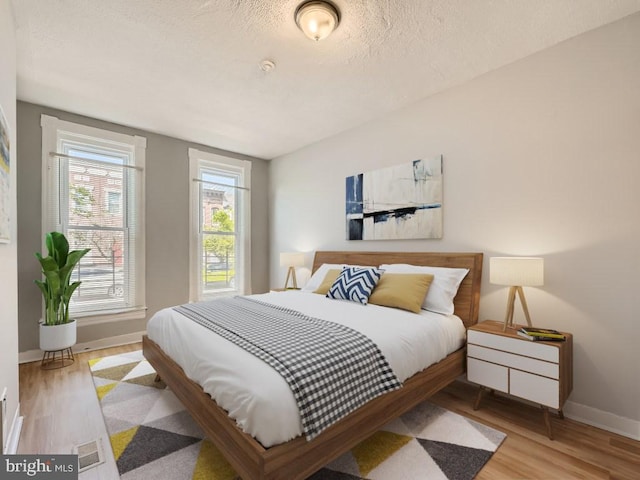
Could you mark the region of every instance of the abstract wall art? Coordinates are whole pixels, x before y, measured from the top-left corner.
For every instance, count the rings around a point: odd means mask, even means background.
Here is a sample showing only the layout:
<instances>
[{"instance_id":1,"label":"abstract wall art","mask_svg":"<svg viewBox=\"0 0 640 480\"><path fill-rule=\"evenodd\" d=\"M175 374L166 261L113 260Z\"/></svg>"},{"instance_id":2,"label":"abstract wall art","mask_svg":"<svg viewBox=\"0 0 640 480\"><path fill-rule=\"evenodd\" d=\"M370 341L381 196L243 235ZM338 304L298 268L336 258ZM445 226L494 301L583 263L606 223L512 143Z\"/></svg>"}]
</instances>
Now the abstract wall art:
<instances>
[{"instance_id":1,"label":"abstract wall art","mask_svg":"<svg viewBox=\"0 0 640 480\"><path fill-rule=\"evenodd\" d=\"M11 197L10 190L10 134L8 125L1 106L0 107L0 243L10 243L10 201Z\"/></svg>"},{"instance_id":2,"label":"abstract wall art","mask_svg":"<svg viewBox=\"0 0 640 480\"><path fill-rule=\"evenodd\" d=\"M443 159L440 155L429 159L422 159L395 166L355 175L346 178L346 226L347 240L442 239L443 167Z\"/></svg>"}]
</instances>

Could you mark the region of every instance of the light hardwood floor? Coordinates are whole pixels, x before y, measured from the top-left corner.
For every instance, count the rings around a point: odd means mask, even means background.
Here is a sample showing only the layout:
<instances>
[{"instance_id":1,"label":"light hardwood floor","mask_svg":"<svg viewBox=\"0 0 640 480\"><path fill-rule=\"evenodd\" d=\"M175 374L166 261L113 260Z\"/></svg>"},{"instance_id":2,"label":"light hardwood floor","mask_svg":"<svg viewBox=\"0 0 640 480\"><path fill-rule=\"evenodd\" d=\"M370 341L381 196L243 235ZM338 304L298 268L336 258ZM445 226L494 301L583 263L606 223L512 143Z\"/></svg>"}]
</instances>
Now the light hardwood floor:
<instances>
[{"instance_id":1,"label":"light hardwood floor","mask_svg":"<svg viewBox=\"0 0 640 480\"><path fill-rule=\"evenodd\" d=\"M119 478L113 455L110 446L88 364L90 359L113 355L141 349L141 343L118 347L76 354L74 363L70 366L55 370L41 370L39 361L20 365L20 403L21 413L24 417L18 452L23 454L40 453L62 454L71 453L74 446L101 438L106 462L80 474L80 480L114 480Z\"/></svg>"},{"instance_id":2,"label":"light hardwood floor","mask_svg":"<svg viewBox=\"0 0 640 480\"><path fill-rule=\"evenodd\" d=\"M542 413L540 409L500 395L485 395L478 411L472 409L478 388L464 382L455 382L431 398L433 402L452 411L499 430L507 434L507 438L476 478L480 480L523 479L597 479L640 480L640 442L565 418L561 419L552 414L553 441L547 437Z\"/></svg>"},{"instance_id":3,"label":"light hardwood floor","mask_svg":"<svg viewBox=\"0 0 640 480\"><path fill-rule=\"evenodd\" d=\"M555 441L548 440L540 409L497 395L486 395L479 410L472 410L477 388L463 382L456 382L431 398L434 403L506 433L507 438L478 476L478 480L523 479L640 479L640 442L567 419L552 418ZM18 453L70 453L74 445L103 437L107 460L105 464L85 472L79 477L83 480L114 480L118 477L87 362L91 359L141 349L140 343L107 349L77 354L74 365L59 370L43 371L38 363L20 365L20 401L24 421Z\"/></svg>"}]
</instances>

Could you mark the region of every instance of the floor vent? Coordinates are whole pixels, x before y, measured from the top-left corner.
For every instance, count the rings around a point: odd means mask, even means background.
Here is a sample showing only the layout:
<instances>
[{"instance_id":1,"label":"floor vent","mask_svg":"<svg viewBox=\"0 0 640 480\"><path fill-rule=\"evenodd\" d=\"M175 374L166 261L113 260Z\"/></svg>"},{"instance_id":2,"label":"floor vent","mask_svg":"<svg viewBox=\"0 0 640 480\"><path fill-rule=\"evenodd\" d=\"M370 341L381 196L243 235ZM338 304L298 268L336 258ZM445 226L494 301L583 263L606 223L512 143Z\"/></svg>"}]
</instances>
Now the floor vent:
<instances>
[{"instance_id":1,"label":"floor vent","mask_svg":"<svg viewBox=\"0 0 640 480\"><path fill-rule=\"evenodd\" d=\"M74 447L73 452L78 455L79 468L79 472L82 472L98 465L104 463L104 458L101 439L99 439Z\"/></svg>"}]
</instances>

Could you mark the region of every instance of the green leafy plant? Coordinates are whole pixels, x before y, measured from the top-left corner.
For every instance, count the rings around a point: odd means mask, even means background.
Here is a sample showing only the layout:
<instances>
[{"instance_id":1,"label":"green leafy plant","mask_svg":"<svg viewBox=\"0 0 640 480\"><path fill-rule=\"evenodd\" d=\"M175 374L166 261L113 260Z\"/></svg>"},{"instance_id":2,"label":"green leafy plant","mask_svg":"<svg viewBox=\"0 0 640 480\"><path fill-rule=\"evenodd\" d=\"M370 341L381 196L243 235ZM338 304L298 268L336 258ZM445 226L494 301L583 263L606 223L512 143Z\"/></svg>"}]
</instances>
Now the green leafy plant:
<instances>
[{"instance_id":1,"label":"green leafy plant","mask_svg":"<svg viewBox=\"0 0 640 480\"><path fill-rule=\"evenodd\" d=\"M57 232L51 232L46 234L45 238L48 256L44 257L39 253L35 254L42 267L42 272L45 277L44 281L35 280L36 285L41 289L45 302L45 314L44 325L57 325L69 323L69 305L71 297L81 283L80 281L70 283L72 271L83 256L88 253L91 249L76 250L69 252L69 244L64 234Z\"/></svg>"}]
</instances>

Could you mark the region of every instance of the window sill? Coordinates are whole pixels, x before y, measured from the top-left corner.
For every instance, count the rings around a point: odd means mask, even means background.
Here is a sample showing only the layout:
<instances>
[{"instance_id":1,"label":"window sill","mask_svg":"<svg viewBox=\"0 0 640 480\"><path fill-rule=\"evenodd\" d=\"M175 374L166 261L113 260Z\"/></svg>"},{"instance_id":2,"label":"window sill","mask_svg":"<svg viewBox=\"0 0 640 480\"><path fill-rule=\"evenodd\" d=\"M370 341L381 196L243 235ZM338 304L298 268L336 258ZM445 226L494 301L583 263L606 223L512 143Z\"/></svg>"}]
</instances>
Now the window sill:
<instances>
[{"instance_id":1,"label":"window sill","mask_svg":"<svg viewBox=\"0 0 640 480\"><path fill-rule=\"evenodd\" d=\"M221 289L214 292L202 293L199 298L190 299L190 303L208 301L226 297L231 297L240 295L244 295L236 289L229 289Z\"/></svg>"},{"instance_id":2,"label":"window sill","mask_svg":"<svg viewBox=\"0 0 640 480\"><path fill-rule=\"evenodd\" d=\"M83 313L74 315L75 318L79 327L107 323L111 323L123 321L143 319L146 318L147 307L139 307L125 310L117 310L100 313Z\"/></svg>"}]
</instances>

